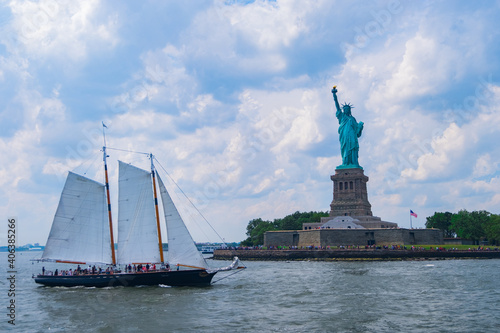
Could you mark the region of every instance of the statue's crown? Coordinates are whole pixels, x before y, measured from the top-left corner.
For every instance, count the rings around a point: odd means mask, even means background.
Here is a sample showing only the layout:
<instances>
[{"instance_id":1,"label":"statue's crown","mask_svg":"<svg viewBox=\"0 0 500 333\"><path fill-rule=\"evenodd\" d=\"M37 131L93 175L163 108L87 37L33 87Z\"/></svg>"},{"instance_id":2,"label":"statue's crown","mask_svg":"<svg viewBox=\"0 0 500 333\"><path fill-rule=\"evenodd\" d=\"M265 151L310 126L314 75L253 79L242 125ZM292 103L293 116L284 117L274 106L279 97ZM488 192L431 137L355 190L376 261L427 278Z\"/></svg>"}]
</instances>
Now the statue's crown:
<instances>
[{"instance_id":1,"label":"statue's crown","mask_svg":"<svg viewBox=\"0 0 500 333\"><path fill-rule=\"evenodd\" d=\"M352 109L353 108L355 107L349 103L345 103L345 101L343 105L342 103L342 107L343 109L346 105L347 106Z\"/></svg>"}]
</instances>

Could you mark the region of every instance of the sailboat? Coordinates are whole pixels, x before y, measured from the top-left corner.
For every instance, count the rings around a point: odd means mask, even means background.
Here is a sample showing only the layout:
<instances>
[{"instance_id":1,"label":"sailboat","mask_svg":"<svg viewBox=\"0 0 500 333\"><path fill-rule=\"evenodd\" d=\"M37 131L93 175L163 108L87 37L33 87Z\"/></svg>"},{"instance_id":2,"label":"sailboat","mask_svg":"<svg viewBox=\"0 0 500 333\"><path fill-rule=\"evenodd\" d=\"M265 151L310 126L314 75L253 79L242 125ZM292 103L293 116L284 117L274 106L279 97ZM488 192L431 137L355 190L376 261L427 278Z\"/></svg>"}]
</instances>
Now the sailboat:
<instances>
[{"instance_id":1,"label":"sailboat","mask_svg":"<svg viewBox=\"0 0 500 333\"><path fill-rule=\"evenodd\" d=\"M65 183L41 261L77 264L78 269L59 272L44 272L33 277L35 282L47 286L60 286L71 287L75 286L98 287L152 285L183 286L203 286L210 285L215 274L221 271L242 268L236 256L231 265L223 268L210 269L205 259L197 248L168 191L153 164L154 155L150 154L151 164L150 172L119 161L118 222L118 233L117 252L115 250L106 159L106 147L103 147L104 158L105 185L70 171ZM156 185L156 178L159 186L168 238L168 260L164 261ZM106 270L96 269L95 266L108 265ZM83 270L80 265L90 265ZM126 267L117 271L116 267Z\"/></svg>"}]
</instances>

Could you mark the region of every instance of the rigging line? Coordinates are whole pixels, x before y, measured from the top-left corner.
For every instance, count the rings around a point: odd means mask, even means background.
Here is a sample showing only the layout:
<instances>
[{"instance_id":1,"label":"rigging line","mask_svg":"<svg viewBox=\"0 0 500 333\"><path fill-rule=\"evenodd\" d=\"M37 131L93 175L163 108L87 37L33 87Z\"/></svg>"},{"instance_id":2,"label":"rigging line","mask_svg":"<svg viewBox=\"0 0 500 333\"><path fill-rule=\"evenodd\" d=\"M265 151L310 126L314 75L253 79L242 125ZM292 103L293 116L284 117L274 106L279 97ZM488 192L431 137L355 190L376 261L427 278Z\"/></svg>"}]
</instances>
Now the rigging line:
<instances>
[{"instance_id":1,"label":"rigging line","mask_svg":"<svg viewBox=\"0 0 500 333\"><path fill-rule=\"evenodd\" d=\"M91 168L93 168L99 158L99 155L94 155L96 156L92 159L93 154L89 154L92 156L88 156L90 157L84 159L85 160L70 170L73 172L86 177L90 179L87 175L87 174ZM79 156L83 159L84 157L85 156ZM92 180L96 180L93 177Z\"/></svg>"},{"instance_id":2,"label":"rigging line","mask_svg":"<svg viewBox=\"0 0 500 333\"><path fill-rule=\"evenodd\" d=\"M214 284L224 279L241 272L245 269L247 268L245 267L240 269L239 269L231 274L225 276L219 279L212 282L212 284Z\"/></svg>"},{"instance_id":3,"label":"rigging line","mask_svg":"<svg viewBox=\"0 0 500 333\"><path fill-rule=\"evenodd\" d=\"M191 200L180 187L170 175L158 160L153 156L156 161L167 175L181 192L187 199L194 208L200 215L215 233L222 241L223 244L227 246L226 242L224 240L220 235L205 217L201 212L194 204Z\"/></svg>"},{"instance_id":4,"label":"rigging line","mask_svg":"<svg viewBox=\"0 0 500 333\"><path fill-rule=\"evenodd\" d=\"M133 153L148 155L150 155L150 153L141 152L129 150L121 149L117 148L107 147L105 148L108 149L119 151Z\"/></svg>"},{"instance_id":5,"label":"rigging line","mask_svg":"<svg viewBox=\"0 0 500 333\"><path fill-rule=\"evenodd\" d=\"M86 170L83 174L84 175L86 175L92 166L92 169L100 158L97 154L96 156L92 163L90 163Z\"/></svg>"},{"instance_id":6,"label":"rigging line","mask_svg":"<svg viewBox=\"0 0 500 333\"><path fill-rule=\"evenodd\" d=\"M192 222L204 236L208 239L213 238L213 234L209 237L206 232L206 224L209 225L209 223L204 222L201 226L202 221L198 218L201 216L201 212L197 214L194 210L190 209L189 211L185 210L182 214L178 210L178 208L176 208L182 221L187 221ZM183 197L178 191L172 191L172 193L169 193L170 196L174 195L178 200L184 204L184 206L191 207L185 202L185 198L187 198L186 193ZM167 181L170 180L175 183L166 170L163 167L163 169L168 176ZM220 236L216 234L216 238L218 236L220 239ZM165 189L167 192L168 193L168 189ZM178 185L176 186L180 189ZM158 170L155 171L158 172Z\"/></svg>"}]
</instances>

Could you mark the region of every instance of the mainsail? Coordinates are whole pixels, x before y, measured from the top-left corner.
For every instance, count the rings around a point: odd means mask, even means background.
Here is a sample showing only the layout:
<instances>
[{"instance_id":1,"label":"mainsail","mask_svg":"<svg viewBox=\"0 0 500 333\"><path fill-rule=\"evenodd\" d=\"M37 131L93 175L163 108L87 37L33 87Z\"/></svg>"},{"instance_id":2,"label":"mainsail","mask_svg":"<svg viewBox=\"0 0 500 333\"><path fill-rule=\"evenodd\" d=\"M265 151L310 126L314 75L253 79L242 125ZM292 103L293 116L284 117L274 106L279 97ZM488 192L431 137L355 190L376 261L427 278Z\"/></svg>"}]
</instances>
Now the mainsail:
<instances>
[{"instance_id":1,"label":"mainsail","mask_svg":"<svg viewBox=\"0 0 500 333\"><path fill-rule=\"evenodd\" d=\"M168 261L172 267L173 266L178 265L202 268L209 268L201 253L197 248L177 209L174 204L163 182L157 172L157 176L160 189L167 229L168 243Z\"/></svg>"},{"instance_id":2,"label":"mainsail","mask_svg":"<svg viewBox=\"0 0 500 333\"><path fill-rule=\"evenodd\" d=\"M74 262L97 263L104 263L108 264L112 262L111 256L110 237L105 195L105 185L74 173L69 172L58 206L44 252L41 259Z\"/></svg>"},{"instance_id":3,"label":"mainsail","mask_svg":"<svg viewBox=\"0 0 500 333\"><path fill-rule=\"evenodd\" d=\"M158 235L156 224L154 202L151 173L128 164L119 161L119 183L118 214L118 263L122 264L139 263L157 263L161 261L158 245Z\"/></svg>"}]
</instances>

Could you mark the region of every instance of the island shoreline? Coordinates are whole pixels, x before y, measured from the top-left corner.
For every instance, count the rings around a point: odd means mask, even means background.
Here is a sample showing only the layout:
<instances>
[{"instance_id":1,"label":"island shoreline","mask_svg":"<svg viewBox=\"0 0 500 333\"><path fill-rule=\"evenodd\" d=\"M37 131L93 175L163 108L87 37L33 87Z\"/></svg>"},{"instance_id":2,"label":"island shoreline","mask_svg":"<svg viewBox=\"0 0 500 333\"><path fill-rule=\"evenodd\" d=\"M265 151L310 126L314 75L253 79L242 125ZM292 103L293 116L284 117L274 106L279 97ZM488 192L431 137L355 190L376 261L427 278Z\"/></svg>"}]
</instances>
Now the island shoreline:
<instances>
[{"instance_id":1,"label":"island shoreline","mask_svg":"<svg viewBox=\"0 0 500 333\"><path fill-rule=\"evenodd\" d=\"M214 251L213 259L218 260L231 260L236 255L240 260L253 261L302 261L306 260L313 261L395 261L418 260L435 260L458 259L500 259L500 250L432 250L378 249L289 249L282 250L238 249L233 250L225 249L218 249Z\"/></svg>"}]
</instances>

